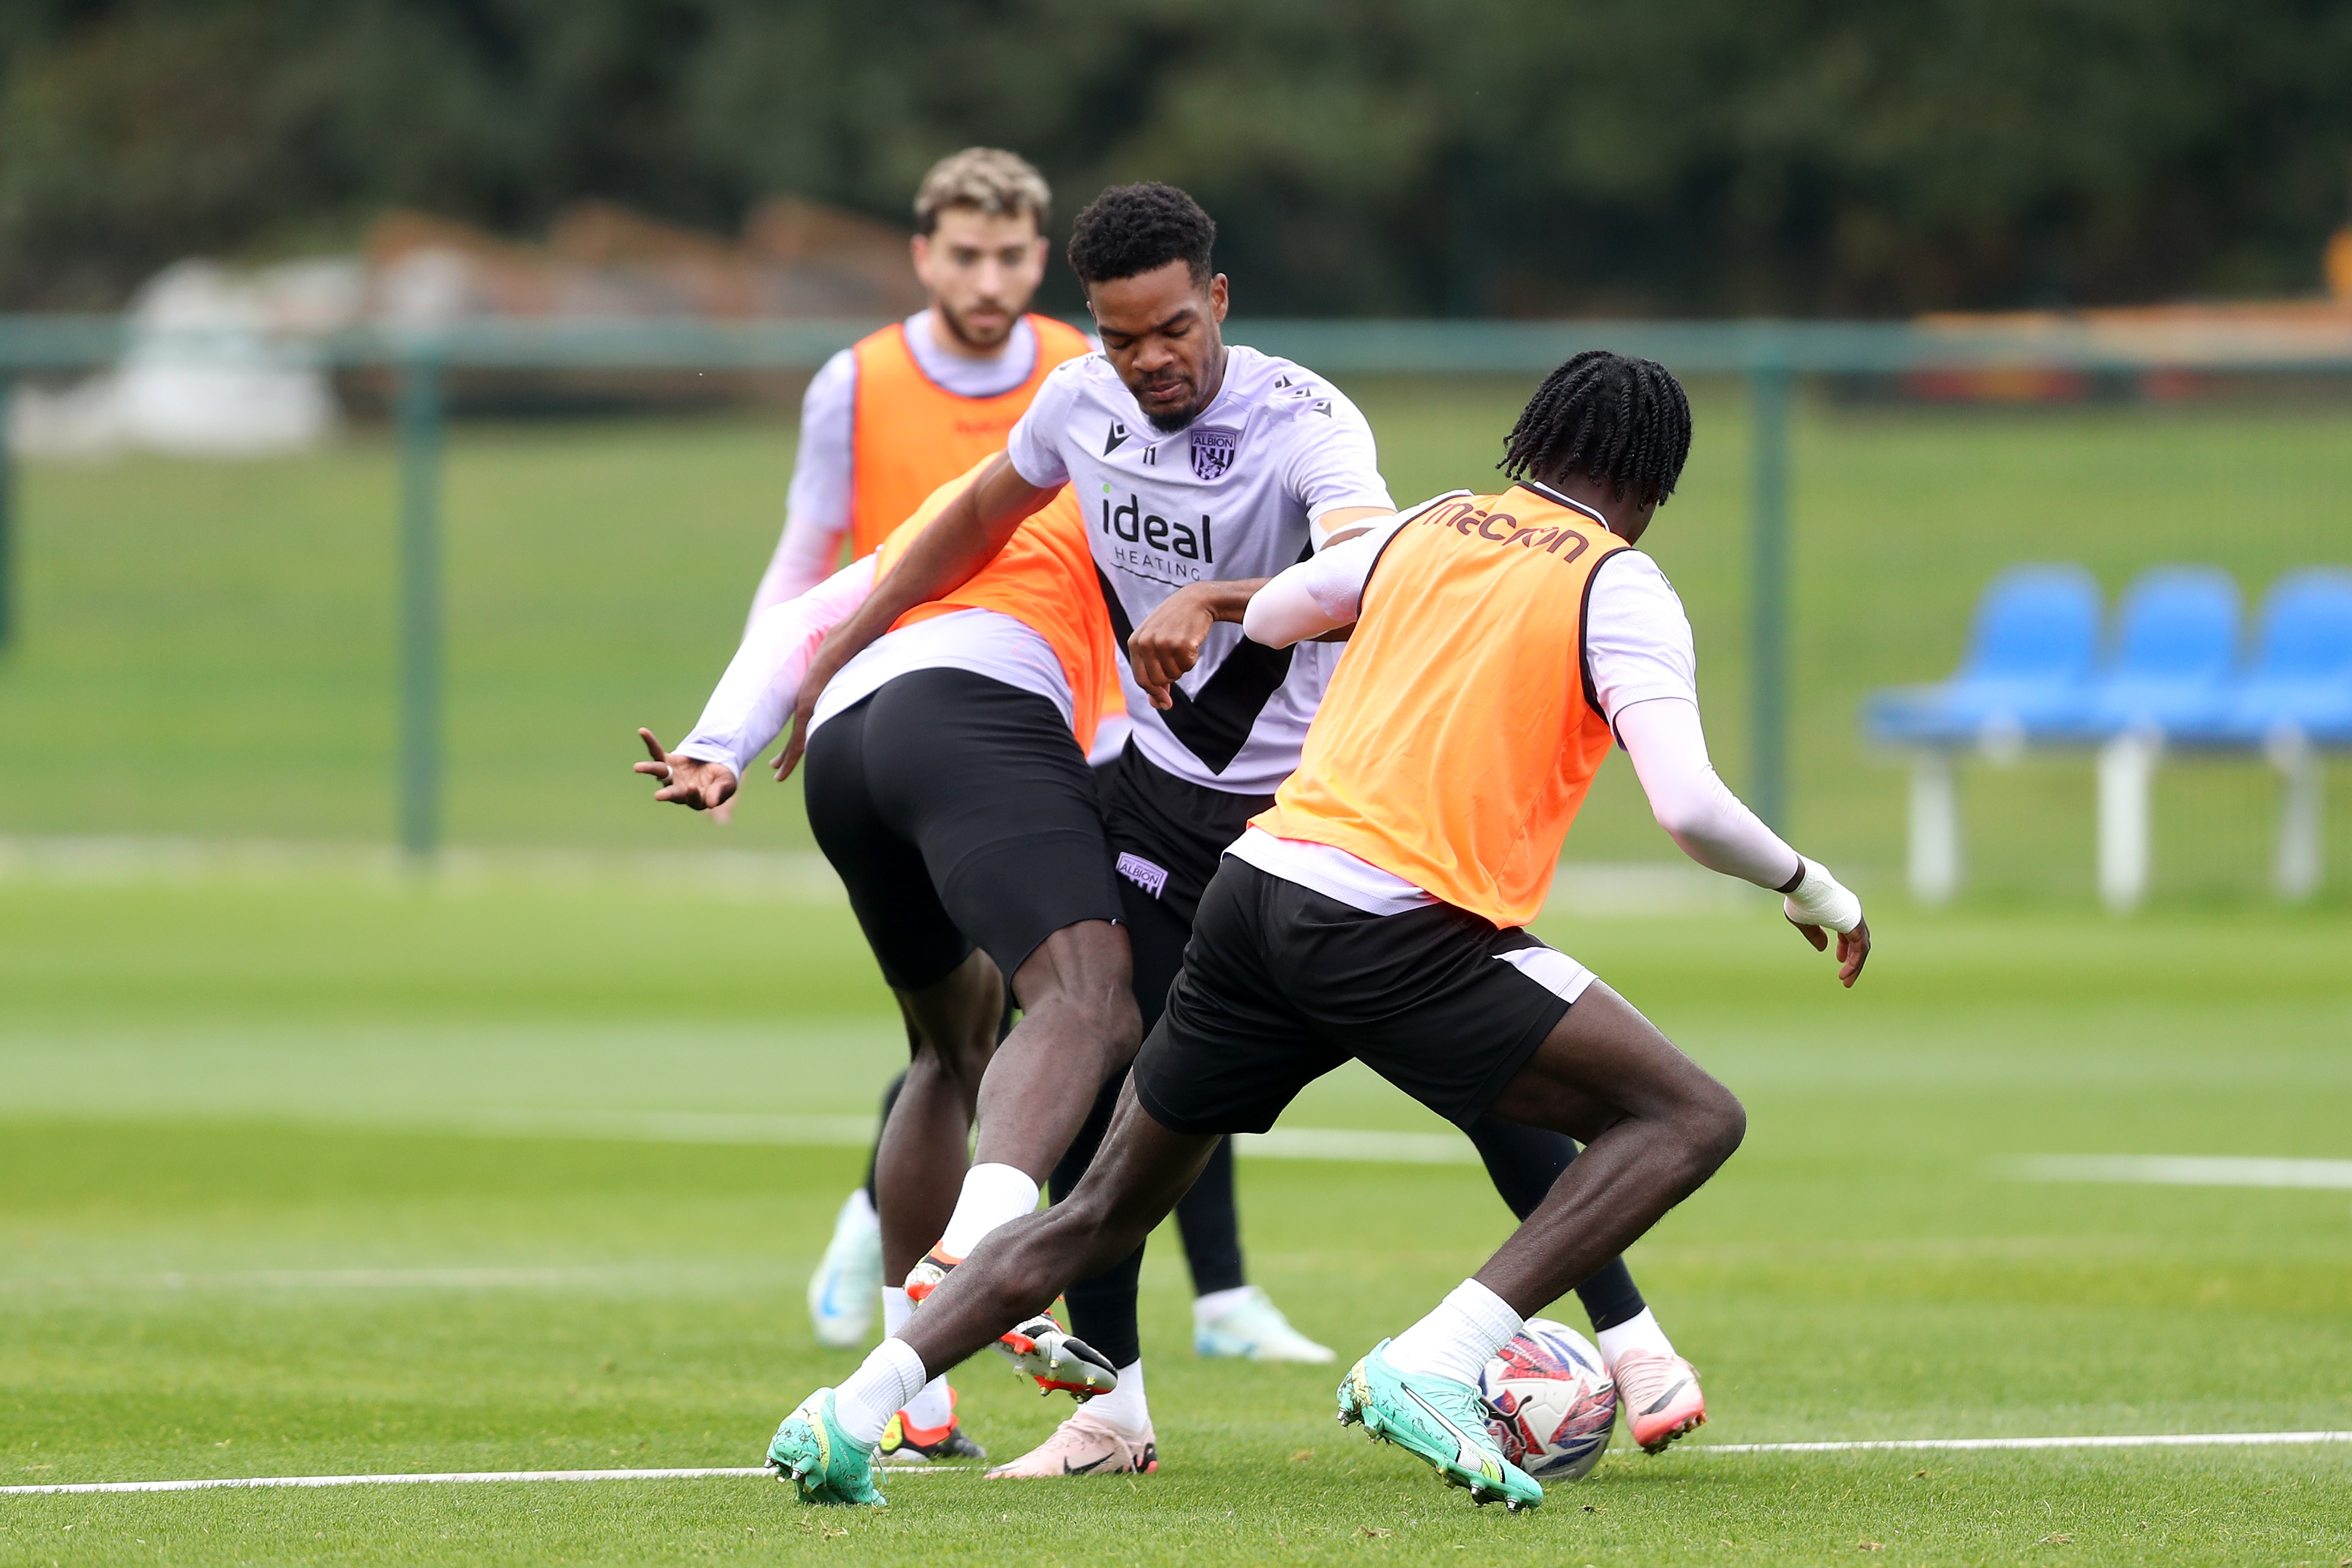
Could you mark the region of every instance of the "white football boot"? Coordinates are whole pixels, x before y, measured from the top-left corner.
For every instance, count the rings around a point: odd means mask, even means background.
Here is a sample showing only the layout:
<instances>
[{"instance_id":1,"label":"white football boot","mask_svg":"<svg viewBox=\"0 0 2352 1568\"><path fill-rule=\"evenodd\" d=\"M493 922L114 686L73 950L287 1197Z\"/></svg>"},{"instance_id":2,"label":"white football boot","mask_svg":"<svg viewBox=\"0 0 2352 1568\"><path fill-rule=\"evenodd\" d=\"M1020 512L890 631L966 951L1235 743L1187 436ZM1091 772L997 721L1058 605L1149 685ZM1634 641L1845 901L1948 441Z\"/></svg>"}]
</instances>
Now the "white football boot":
<instances>
[{"instance_id":1,"label":"white football boot","mask_svg":"<svg viewBox=\"0 0 2352 1568\"><path fill-rule=\"evenodd\" d=\"M1063 1421L1044 1444L1019 1458L984 1472L985 1479L1059 1479L1067 1477L1154 1473L1158 1467L1156 1441L1149 1427L1139 1435L1130 1434L1083 1408Z\"/></svg>"},{"instance_id":2,"label":"white football boot","mask_svg":"<svg viewBox=\"0 0 2352 1568\"><path fill-rule=\"evenodd\" d=\"M1250 1286L1244 1298L1211 1321L1195 1324L1195 1354L1205 1358L1245 1358L1261 1362L1282 1362L1320 1364L1335 1361L1335 1352L1299 1333L1259 1287Z\"/></svg>"},{"instance_id":3,"label":"white football boot","mask_svg":"<svg viewBox=\"0 0 2352 1568\"><path fill-rule=\"evenodd\" d=\"M878 1218L862 1187L852 1193L840 1208L832 1238L807 1287L807 1302L814 1334L823 1344L837 1348L856 1348L866 1344L878 1301L882 1272L882 1242Z\"/></svg>"},{"instance_id":4,"label":"white football boot","mask_svg":"<svg viewBox=\"0 0 2352 1568\"><path fill-rule=\"evenodd\" d=\"M1637 1349L1624 1354L1610 1370L1614 1380L1620 1412L1627 1418L1633 1441L1647 1453L1654 1456L1706 1421L1705 1403L1696 1367L1680 1356Z\"/></svg>"}]
</instances>

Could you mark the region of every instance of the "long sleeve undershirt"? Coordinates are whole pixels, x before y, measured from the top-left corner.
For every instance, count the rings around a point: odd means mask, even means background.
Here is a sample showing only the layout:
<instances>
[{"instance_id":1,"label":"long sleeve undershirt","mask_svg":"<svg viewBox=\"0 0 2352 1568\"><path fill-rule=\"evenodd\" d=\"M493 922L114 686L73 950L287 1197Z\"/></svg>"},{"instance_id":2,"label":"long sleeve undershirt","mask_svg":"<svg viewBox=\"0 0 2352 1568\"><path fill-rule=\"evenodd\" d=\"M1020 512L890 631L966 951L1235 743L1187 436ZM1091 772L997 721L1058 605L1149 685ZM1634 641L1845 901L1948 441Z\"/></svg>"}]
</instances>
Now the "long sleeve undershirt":
<instances>
[{"instance_id":1,"label":"long sleeve undershirt","mask_svg":"<svg viewBox=\"0 0 2352 1568\"><path fill-rule=\"evenodd\" d=\"M829 631L849 617L871 594L876 579L874 557L866 555L802 594L756 611L743 640L688 737L677 747L677 754L725 765L734 771L740 787L760 753L781 734L797 702L802 682Z\"/></svg>"},{"instance_id":2,"label":"long sleeve undershirt","mask_svg":"<svg viewBox=\"0 0 2352 1568\"><path fill-rule=\"evenodd\" d=\"M1635 768L1656 821L1693 861L1716 872L1778 889L1801 869L1800 857L1724 785L1709 760L1696 691L1694 641L1678 597L1649 557L1628 549L1610 557L1595 569L1585 629L1586 655L1601 707ZM1283 571L1252 599L1244 614L1244 632L1254 640L1278 648L1355 622L1373 563L1390 537L1422 509L1417 508Z\"/></svg>"}]
</instances>

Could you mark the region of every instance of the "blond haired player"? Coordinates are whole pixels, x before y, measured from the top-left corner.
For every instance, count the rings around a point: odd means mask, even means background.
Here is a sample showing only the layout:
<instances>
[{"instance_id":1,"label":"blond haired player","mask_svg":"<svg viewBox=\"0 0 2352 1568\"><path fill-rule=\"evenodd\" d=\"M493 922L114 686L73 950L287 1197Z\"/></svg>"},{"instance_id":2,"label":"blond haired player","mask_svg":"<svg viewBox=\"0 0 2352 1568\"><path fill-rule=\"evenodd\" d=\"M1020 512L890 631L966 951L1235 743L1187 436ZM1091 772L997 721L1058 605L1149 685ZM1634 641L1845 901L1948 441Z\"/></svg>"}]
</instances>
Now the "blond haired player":
<instances>
[{"instance_id":1,"label":"blond haired player","mask_svg":"<svg viewBox=\"0 0 2352 1568\"><path fill-rule=\"evenodd\" d=\"M1370 1350L1339 1385L1339 1415L1417 1454L1481 1502L1538 1503L1542 1488L1503 1457L1484 1424L1478 1372L1531 1316L1612 1259L1708 1178L1742 1140L1746 1117L1737 1100L1580 964L1529 935L1577 809L1613 740L1622 738L1659 821L1701 864L1781 892L1788 918L1819 948L1834 929L1842 982L1857 979L1871 946L1858 899L1771 832L1723 788L1706 760L1687 623L1664 578L1633 548L1677 479L1691 440L1688 402L1660 366L1598 352L1577 356L1545 382L1511 434L1506 468L1522 482L1504 495L1443 497L1280 573L1250 599L1243 630L1269 648L1354 627L1294 772L1227 853L1205 893L1168 1008L1143 1044L1099 1155L1070 1197L1045 1213L998 1227L839 1391L820 1390L786 1418L770 1456L812 1501L871 1500L871 1450L847 1439L839 1406L919 1383L927 1367L951 1365L1076 1280L1123 1258L1182 1192L1220 1135L1265 1129L1307 1082L1355 1058L1460 1125L1487 1113L1585 1140L1587 1145L1499 1251L1419 1322ZM1626 1388L1638 1438L1647 1399L1667 1416L1687 1367L1669 1364L1656 1390Z\"/></svg>"}]
</instances>

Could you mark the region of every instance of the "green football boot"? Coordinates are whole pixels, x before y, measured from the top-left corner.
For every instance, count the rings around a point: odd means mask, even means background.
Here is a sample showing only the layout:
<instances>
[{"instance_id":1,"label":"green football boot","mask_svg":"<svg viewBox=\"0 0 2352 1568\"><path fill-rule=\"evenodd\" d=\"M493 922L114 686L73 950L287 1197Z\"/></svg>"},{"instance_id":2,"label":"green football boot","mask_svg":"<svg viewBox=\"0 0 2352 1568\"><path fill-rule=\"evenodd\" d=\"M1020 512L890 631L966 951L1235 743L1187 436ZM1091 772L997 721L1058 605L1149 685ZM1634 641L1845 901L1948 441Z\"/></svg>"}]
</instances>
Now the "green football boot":
<instances>
[{"instance_id":1,"label":"green football boot","mask_svg":"<svg viewBox=\"0 0 2352 1568\"><path fill-rule=\"evenodd\" d=\"M887 1500L876 1486L875 1444L859 1442L844 1432L835 1416L835 1390L824 1387L811 1396L781 1424L768 1449L767 1459L780 1478L792 1480L803 1503L882 1506Z\"/></svg>"},{"instance_id":2,"label":"green football boot","mask_svg":"<svg viewBox=\"0 0 2352 1568\"><path fill-rule=\"evenodd\" d=\"M1400 1445L1432 1465L1450 1485L1466 1488L1477 1505L1501 1500L1511 1512L1541 1504L1544 1493L1538 1482L1505 1458L1486 1428L1485 1406L1475 1386L1447 1378L1410 1376L1392 1366L1382 1353L1390 1342L1385 1339L1355 1365L1338 1389L1338 1418L1342 1425L1360 1423L1372 1438Z\"/></svg>"}]
</instances>

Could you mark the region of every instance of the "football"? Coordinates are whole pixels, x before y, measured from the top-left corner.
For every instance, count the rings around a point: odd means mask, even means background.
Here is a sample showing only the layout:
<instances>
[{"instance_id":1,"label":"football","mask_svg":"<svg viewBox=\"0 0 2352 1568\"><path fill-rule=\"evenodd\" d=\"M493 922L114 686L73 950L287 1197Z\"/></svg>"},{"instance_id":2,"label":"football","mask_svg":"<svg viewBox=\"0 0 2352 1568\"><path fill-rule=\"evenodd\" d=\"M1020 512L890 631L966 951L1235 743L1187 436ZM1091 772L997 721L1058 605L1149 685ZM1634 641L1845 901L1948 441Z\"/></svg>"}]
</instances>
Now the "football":
<instances>
[{"instance_id":1,"label":"football","mask_svg":"<svg viewBox=\"0 0 2352 1568\"><path fill-rule=\"evenodd\" d=\"M1538 1480L1575 1480L1588 1473L1608 1447L1617 1416L1616 1392L1598 1350L1582 1334L1557 1322L1535 1318L1489 1361L1481 1378L1481 1393L1487 1407L1489 1427L1506 1458Z\"/></svg>"}]
</instances>

